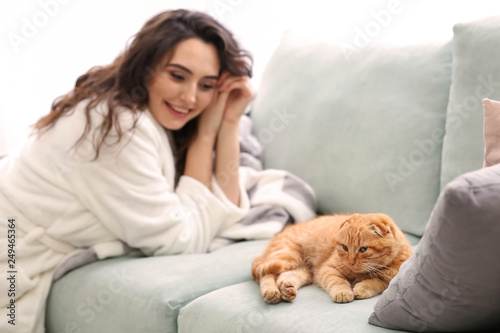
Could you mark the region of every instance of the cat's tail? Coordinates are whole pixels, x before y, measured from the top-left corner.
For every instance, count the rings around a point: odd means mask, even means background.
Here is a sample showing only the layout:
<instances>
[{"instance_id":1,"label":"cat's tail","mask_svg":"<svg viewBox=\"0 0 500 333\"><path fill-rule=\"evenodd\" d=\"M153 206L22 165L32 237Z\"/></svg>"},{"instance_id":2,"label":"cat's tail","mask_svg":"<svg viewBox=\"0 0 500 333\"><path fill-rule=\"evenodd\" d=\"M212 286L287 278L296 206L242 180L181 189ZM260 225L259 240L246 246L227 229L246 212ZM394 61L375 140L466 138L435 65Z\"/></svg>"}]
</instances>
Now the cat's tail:
<instances>
[{"instance_id":1,"label":"cat's tail","mask_svg":"<svg viewBox=\"0 0 500 333\"><path fill-rule=\"evenodd\" d=\"M307 222L287 227L270 242L264 252L252 262L252 275L256 282L259 282L262 277L272 274L276 277L283 272L293 270L298 268L304 264L304 255L302 247L299 240L306 230L303 230Z\"/></svg>"},{"instance_id":2,"label":"cat's tail","mask_svg":"<svg viewBox=\"0 0 500 333\"><path fill-rule=\"evenodd\" d=\"M271 262L257 263L256 265L256 261L260 258L257 258L254 262L253 266L252 267L252 275L255 281L259 283L261 278L267 275L271 274L277 276L282 272L286 270L280 262Z\"/></svg>"},{"instance_id":3,"label":"cat's tail","mask_svg":"<svg viewBox=\"0 0 500 333\"><path fill-rule=\"evenodd\" d=\"M252 268L252 275L255 281L259 283L261 278L267 275L273 274L276 278L283 272L293 270L298 268L301 264L302 260L296 256L290 255L291 256L270 259L263 256L258 257L253 261Z\"/></svg>"}]
</instances>

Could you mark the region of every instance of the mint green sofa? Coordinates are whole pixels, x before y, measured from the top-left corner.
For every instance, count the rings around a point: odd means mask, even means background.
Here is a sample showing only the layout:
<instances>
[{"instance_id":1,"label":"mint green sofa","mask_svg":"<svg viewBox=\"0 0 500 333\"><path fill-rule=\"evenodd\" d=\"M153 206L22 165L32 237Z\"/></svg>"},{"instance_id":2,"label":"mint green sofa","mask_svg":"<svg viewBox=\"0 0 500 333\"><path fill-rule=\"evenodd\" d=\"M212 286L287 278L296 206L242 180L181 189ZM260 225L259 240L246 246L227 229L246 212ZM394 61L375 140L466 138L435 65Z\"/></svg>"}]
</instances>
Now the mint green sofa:
<instances>
[{"instance_id":1,"label":"mint green sofa","mask_svg":"<svg viewBox=\"0 0 500 333\"><path fill-rule=\"evenodd\" d=\"M425 230L437 201L446 201L448 197L440 196L450 182L466 173L481 169L483 161L482 111L481 98L500 100L500 17L455 25L453 40L439 44L398 47L372 44L347 53L336 43L323 43L300 40L292 35L285 36L266 67L251 113L254 124L254 134L264 146L264 164L266 168L286 169L306 180L316 191L320 213L381 212L391 215L416 249ZM404 330L391 330L370 324L369 319L382 296L341 305L333 303L328 294L315 286L304 287L293 302L270 305L261 300L258 285L251 278L251 262L266 246L267 240L240 242L207 254L155 257L126 256L99 261L73 270L54 283L49 296L46 315L47 332L178 332L185 333L236 332L396 332ZM425 331L418 325L412 331Z\"/></svg>"}]
</instances>

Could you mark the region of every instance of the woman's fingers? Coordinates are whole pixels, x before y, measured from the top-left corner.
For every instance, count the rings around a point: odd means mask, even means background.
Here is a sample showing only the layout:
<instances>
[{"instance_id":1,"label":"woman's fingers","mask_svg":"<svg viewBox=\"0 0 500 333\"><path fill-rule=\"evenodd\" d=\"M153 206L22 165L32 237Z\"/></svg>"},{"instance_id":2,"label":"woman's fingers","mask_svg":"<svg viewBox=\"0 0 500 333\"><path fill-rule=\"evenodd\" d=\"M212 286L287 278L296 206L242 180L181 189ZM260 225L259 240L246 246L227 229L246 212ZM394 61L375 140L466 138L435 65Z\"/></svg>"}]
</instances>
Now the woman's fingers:
<instances>
[{"instance_id":1,"label":"woman's fingers","mask_svg":"<svg viewBox=\"0 0 500 333\"><path fill-rule=\"evenodd\" d=\"M214 98L211 103L201 114L198 121L199 131L207 135L212 136L216 135L220 127L228 97L229 97L229 92L217 92L214 94Z\"/></svg>"},{"instance_id":2,"label":"woman's fingers","mask_svg":"<svg viewBox=\"0 0 500 333\"><path fill-rule=\"evenodd\" d=\"M235 80L235 81L228 84L223 91L227 91L231 92L237 90L239 91L241 95L247 98L253 98L254 94L254 92L249 80L243 79L239 79L241 80Z\"/></svg>"},{"instance_id":3,"label":"woman's fingers","mask_svg":"<svg viewBox=\"0 0 500 333\"><path fill-rule=\"evenodd\" d=\"M227 72L223 72L220 76L217 85L218 88L210 105L200 116L200 129L212 133L219 130L221 122L225 119L233 122L237 122L254 96L254 92L251 85L249 77L239 76L232 76Z\"/></svg>"},{"instance_id":4,"label":"woman's fingers","mask_svg":"<svg viewBox=\"0 0 500 333\"><path fill-rule=\"evenodd\" d=\"M224 115L224 119L231 122L237 122L244 113L248 105L254 96L254 92L251 85L248 77L231 77L226 79L222 88L224 93L228 91L229 95L227 99L226 104Z\"/></svg>"},{"instance_id":5,"label":"woman's fingers","mask_svg":"<svg viewBox=\"0 0 500 333\"><path fill-rule=\"evenodd\" d=\"M228 77L225 80L221 81L221 83L219 87L219 90L222 91L231 90L231 86L236 82L243 81L247 78L244 77L232 76Z\"/></svg>"},{"instance_id":6,"label":"woman's fingers","mask_svg":"<svg viewBox=\"0 0 500 333\"><path fill-rule=\"evenodd\" d=\"M228 77L219 88L219 92L231 92L231 100L238 99L243 98L241 99L251 100L254 96L254 92L248 77Z\"/></svg>"},{"instance_id":7,"label":"woman's fingers","mask_svg":"<svg viewBox=\"0 0 500 333\"><path fill-rule=\"evenodd\" d=\"M229 95L229 91L221 91L217 92L212 108L217 110L218 111L223 111L225 105L228 97Z\"/></svg>"},{"instance_id":8,"label":"woman's fingers","mask_svg":"<svg viewBox=\"0 0 500 333\"><path fill-rule=\"evenodd\" d=\"M217 83L218 88L220 89L221 85L224 84L225 80L229 77L230 77L230 73L228 72L223 72L219 77Z\"/></svg>"}]
</instances>

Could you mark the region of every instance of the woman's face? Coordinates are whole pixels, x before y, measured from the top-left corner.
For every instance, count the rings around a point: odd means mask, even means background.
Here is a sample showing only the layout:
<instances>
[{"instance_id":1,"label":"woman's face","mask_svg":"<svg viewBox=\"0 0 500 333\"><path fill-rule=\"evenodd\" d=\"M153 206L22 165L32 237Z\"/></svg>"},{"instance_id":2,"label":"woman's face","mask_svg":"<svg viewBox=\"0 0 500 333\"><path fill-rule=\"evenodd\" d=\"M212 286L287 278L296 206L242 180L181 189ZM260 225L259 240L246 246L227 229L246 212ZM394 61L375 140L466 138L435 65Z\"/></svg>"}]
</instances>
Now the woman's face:
<instances>
[{"instance_id":1,"label":"woman's face","mask_svg":"<svg viewBox=\"0 0 500 333\"><path fill-rule=\"evenodd\" d=\"M220 66L216 48L212 44L208 44L197 38L190 38L177 45L171 57L167 55L161 60L157 69L153 74L152 83L149 87L149 109L157 121L164 127L171 130L177 130L181 128L188 122L200 114L211 102L217 88L217 82Z\"/></svg>"}]
</instances>

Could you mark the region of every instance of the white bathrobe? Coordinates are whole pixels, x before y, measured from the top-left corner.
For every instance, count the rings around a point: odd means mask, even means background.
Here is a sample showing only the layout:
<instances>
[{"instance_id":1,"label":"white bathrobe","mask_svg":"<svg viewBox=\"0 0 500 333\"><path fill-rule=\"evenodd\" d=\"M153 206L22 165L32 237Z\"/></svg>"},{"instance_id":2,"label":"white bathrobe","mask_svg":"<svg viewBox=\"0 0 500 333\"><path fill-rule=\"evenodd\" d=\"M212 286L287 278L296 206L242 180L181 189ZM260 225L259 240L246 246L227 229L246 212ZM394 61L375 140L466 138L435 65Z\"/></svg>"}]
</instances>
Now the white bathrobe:
<instances>
[{"instance_id":1,"label":"white bathrobe","mask_svg":"<svg viewBox=\"0 0 500 333\"><path fill-rule=\"evenodd\" d=\"M249 211L249 200L241 178L240 206L236 206L227 199L216 182L212 181L211 190L193 178L182 176L178 185L174 190L174 162L168 138L164 130L147 110L141 114L134 131L128 131L118 145L103 146L99 158L92 162L94 150L88 139L76 151L72 147L83 132L85 123L84 108L87 102L81 102L72 114L61 118L52 129L38 137L31 137L20 151L0 160L0 262L1 278L0 305L0 332L44 332L45 302L55 270L69 257L90 246L105 246L108 250L117 247L116 254L122 253L120 240L148 255L161 255L206 252L215 236L230 228ZM124 112L119 118L123 130L131 127L133 120L131 112ZM99 123L100 115L107 113L107 105L101 104L93 114L93 126ZM111 136L106 141L112 143L117 137ZM8 228L14 237L8 239ZM14 219L15 223L8 223L8 219Z\"/></svg>"}]
</instances>

